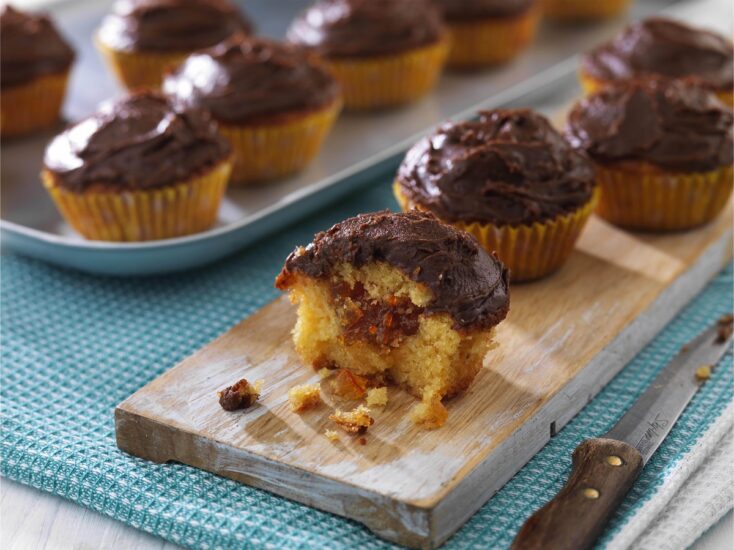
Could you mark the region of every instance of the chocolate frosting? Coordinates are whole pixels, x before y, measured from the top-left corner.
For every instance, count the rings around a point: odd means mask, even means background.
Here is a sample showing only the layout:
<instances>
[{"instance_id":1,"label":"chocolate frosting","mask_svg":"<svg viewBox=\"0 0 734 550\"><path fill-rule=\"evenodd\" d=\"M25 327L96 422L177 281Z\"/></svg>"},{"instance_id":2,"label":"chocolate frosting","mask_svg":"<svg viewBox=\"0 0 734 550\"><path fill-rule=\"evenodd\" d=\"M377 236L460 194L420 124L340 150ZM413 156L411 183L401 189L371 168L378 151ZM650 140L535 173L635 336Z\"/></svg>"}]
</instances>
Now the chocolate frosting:
<instances>
[{"instance_id":1,"label":"chocolate frosting","mask_svg":"<svg viewBox=\"0 0 734 550\"><path fill-rule=\"evenodd\" d=\"M536 0L432 0L434 4L440 9L444 17L448 21L459 21L470 20L479 17L506 17L518 15L530 9L534 4Z\"/></svg>"},{"instance_id":2,"label":"chocolate frosting","mask_svg":"<svg viewBox=\"0 0 734 550\"><path fill-rule=\"evenodd\" d=\"M458 329L484 329L496 325L506 317L509 307L508 272L502 263L483 249L473 237L439 221L430 214L415 212L400 214L383 211L378 213L364 214L348 219L317 235L311 244L290 254L276 282L278 289L285 290L289 286L289 274L300 273L313 278L328 278L336 265L345 262L359 268L371 262L384 262L398 269L412 280L429 288L433 294L433 300L426 308L427 313L449 313Z\"/></svg>"},{"instance_id":3,"label":"chocolate frosting","mask_svg":"<svg viewBox=\"0 0 734 550\"><path fill-rule=\"evenodd\" d=\"M594 187L594 173L590 162L571 147L546 118L529 110L496 110L479 113L478 119L459 123L447 123L419 142L408 152L398 172L398 183L403 194L417 205L431 211L445 221L480 222L512 226L550 219L577 209L591 199Z\"/></svg>"},{"instance_id":4,"label":"chocolate frosting","mask_svg":"<svg viewBox=\"0 0 734 550\"><path fill-rule=\"evenodd\" d=\"M164 91L190 105L208 108L217 120L239 123L250 122L296 111L316 109L334 101L338 97L339 88L334 79L322 68L309 60L309 56L303 50L264 39L236 37L211 49L191 56L172 74L167 76L163 85Z\"/></svg>"},{"instance_id":5,"label":"chocolate frosting","mask_svg":"<svg viewBox=\"0 0 734 550\"><path fill-rule=\"evenodd\" d=\"M319 0L299 16L292 24L287 34L288 41L315 49L319 53L328 58L374 56L392 54L434 43L440 39L443 33L443 27L438 10L426 0Z\"/></svg>"},{"instance_id":6,"label":"chocolate frosting","mask_svg":"<svg viewBox=\"0 0 734 550\"><path fill-rule=\"evenodd\" d=\"M593 77L604 80L622 80L644 75L657 75L674 78L693 76L712 88L728 90L734 88L734 48L730 39L715 33L691 27L673 20L662 18L652 18L630 25L612 40L599 46L584 56L582 63L583 70Z\"/></svg>"},{"instance_id":7,"label":"chocolate frosting","mask_svg":"<svg viewBox=\"0 0 734 550\"><path fill-rule=\"evenodd\" d=\"M107 102L93 115L70 127L51 142L45 151L44 166L53 173L62 186L77 192L93 189L135 190L161 187L187 179L225 159L229 154L229 145L218 133L215 125L205 110L185 107L156 92L139 92L120 100Z\"/></svg>"},{"instance_id":8,"label":"chocolate frosting","mask_svg":"<svg viewBox=\"0 0 734 550\"><path fill-rule=\"evenodd\" d=\"M710 92L692 83L679 80L645 79L635 80L609 87L579 102L569 114L568 137L574 146L583 149L595 160L602 163L625 161L637 161L648 162L665 169L689 171L707 171L733 163L733 134L734 114Z\"/></svg>"},{"instance_id":9,"label":"chocolate frosting","mask_svg":"<svg viewBox=\"0 0 734 550\"><path fill-rule=\"evenodd\" d=\"M7 5L0 12L0 87L5 88L27 83L39 76L67 72L74 59L74 51L59 33L50 18L44 14L31 14L19 11Z\"/></svg>"},{"instance_id":10,"label":"chocolate frosting","mask_svg":"<svg viewBox=\"0 0 734 550\"><path fill-rule=\"evenodd\" d=\"M115 49L125 51L144 51L187 52L210 47L239 32L249 33L252 27L243 14L228 0L117 0L113 7L113 13L104 19L98 33L98 38L105 44Z\"/></svg>"}]
</instances>

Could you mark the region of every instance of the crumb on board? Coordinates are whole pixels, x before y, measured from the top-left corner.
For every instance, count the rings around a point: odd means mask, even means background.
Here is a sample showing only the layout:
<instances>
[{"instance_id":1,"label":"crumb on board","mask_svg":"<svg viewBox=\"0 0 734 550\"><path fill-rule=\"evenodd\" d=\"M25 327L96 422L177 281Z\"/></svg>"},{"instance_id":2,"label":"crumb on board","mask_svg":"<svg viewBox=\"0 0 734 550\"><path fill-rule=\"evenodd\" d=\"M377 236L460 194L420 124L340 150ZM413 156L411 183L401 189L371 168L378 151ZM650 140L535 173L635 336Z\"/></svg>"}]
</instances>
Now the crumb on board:
<instances>
[{"instance_id":1,"label":"crumb on board","mask_svg":"<svg viewBox=\"0 0 734 550\"><path fill-rule=\"evenodd\" d=\"M442 403L439 396L429 395L423 399L421 403L415 405L411 411L410 416L413 423L427 429L433 429L442 427L446 422L448 415L448 411Z\"/></svg>"},{"instance_id":2,"label":"crumb on board","mask_svg":"<svg viewBox=\"0 0 734 550\"><path fill-rule=\"evenodd\" d=\"M246 409L252 406L260 396L261 391L264 381L259 379L252 385L244 378L238 381L234 384L225 388L217 393L220 406L227 411L232 411Z\"/></svg>"},{"instance_id":3,"label":"crumb on board","mask_svg":"<svg viewBox=\"0 0 734 550\"><path fill-rule=\"evenodd\" d=\"M711 377L712 369L711 365L702 365L696 369L696 378L699 380L706 380Z\"/></svg>"},{"instance_id":4,"label":"crumb on board","mask_svg":"<svg viewBox=\"0 0 734 550\"><path fill-rule=\"evenodd\" d=\"M318 406L321 401L320 388L317 384L306 384L292 387L288 393L288 397L292 412L301 412L314 407Z\"/></svg>"},{"instance_id":5,"label":"crumb on board","mask_svg":"<svg viewBox=\"0 0 734 550\"><path fill-rule=\"evenodd\" d=\"M336 430L331 430L327 429L324 433L325 437L331 442L335 442L339 441L339 437L338 432L334 431Z\"/></svg>"},{"instance_id":6,"label":"crumb on board","mask_svg":"<svg viewBox=\"0 0 734 550\"><path fill-rule=\"evenodd\" d=\"M731 336L734 331L734 315L730 314L726 314L721 317L717 322L718 330L716 342L719 343L724 343Z\"/></svg>"},{"instance_id":7,"label":"crumb on board","mask_svg":"<svg viewBox=\"0 0 734 550\"><path fill-rule=\"evenodd\" d=\"M367 393L366 403L368 407L378 406L379 407L383 407L387 405L388 399L388 392L387 387L380 387L378 388L373 388L368 390Z\"/></svg>"},{"instance_id":8,"label":"crumb on board","mask_svg":"<svg viewBox=\"0 0 734 550\"><path fill-rule=\"evenodd\" d=\"M345 399L354 400L360 399L364 397L366 393L368 382L366 378L355 374L345 369L340 369L334 378L331 382L331 387L334 394Z\"/></svg>"},{"instance_id":9,"label":"crumb on board","mask_svg":"<svg viewBox=\"0 0 734 550\"><path fill-rule=\"evenodd\" d=\"M367 441L365 437L361 437L357 439L357 443L360 445L366 445Z\"/></svg>"},{"instance_id":10,"label":"crumb on board","mask_svg":"<svg viewBox=\"0 0 734 550\"><path fill-rule=\"evenodd\" d=\"M365 433L370 426L374 424L374 420L370 414L370 410L362 404L351 411L346 412L336 409L333 415L328 416L330 420L337 424L340 428L348 433L361 435Z\"/></svg>"},{"instance_id":11,"label":"crumb on board","mask_svg":"<svg viewBox=\"0 0 734 550\"><path fill-rule=\"evenodd\" d=\"M324 380L329 378L335 374L335 370L326 368L322 368L318 370L319 379Z\"/></svg>"}]
</instances>

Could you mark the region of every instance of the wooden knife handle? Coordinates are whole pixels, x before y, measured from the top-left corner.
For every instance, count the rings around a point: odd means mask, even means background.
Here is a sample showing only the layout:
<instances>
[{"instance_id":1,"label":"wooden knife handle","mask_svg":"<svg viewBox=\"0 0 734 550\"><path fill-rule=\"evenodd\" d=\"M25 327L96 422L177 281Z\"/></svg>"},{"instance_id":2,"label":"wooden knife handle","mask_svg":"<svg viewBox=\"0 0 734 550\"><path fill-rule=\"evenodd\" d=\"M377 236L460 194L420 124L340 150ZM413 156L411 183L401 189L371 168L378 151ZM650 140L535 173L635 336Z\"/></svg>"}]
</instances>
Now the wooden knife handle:
<instances>
[{"instance_id":1,"label":"wooden knife handle","mask_svg":"<svg viewBox=\"0 0 734 550\"><path fill-rule=\"evenodd\" d=\"M566 484L554 498L530 517L523 526L514 541L512 548L517 549L570 550L590 548L601 533L612 515L638 476L643 466L643 459L640 453L629 444L611 439L596 438L583 441L573 452L572 471Z\"/></svg>"}]
</instances>

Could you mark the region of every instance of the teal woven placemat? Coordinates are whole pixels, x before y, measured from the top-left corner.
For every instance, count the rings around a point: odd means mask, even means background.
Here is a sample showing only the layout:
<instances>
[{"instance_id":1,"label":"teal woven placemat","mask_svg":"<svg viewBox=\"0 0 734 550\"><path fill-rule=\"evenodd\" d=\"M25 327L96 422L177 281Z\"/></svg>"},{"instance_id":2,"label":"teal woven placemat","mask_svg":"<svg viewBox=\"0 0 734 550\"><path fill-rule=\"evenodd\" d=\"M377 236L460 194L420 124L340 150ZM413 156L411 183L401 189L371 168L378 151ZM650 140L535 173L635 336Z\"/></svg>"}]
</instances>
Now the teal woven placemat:
<instances>
[{"instance_id":1,"label":"teal woven placemat","mask_svg":"<svg viewBox=\"0 0 734 550\"><path fill-rule=\"evenodd\" d=\"M189 273L142 279L101 278L59 269L11 254L2 256L2 386L2 475L62 496L114 518L184 546L196 548L269 547L306 548L379 548L389 546L358 524L183 465L157 465L125 455L115 447L113 409L121 400L276 296L272 284L284 258L296 243L308 243L314 232L357 212L394 206L387 183L368 190L220 263ZM446 545L450 548L506 548L525 518L559 489L570 470L570 452L583 438L604 433L639 394L679 347L721 314L732 310L732 267L724 271L561 432L502 489ZM601 541L608 540L647 498L652 496L668 471L732 399L733 367L729 355L698 394L647 467Z\"/></svg>"}]
</instances>

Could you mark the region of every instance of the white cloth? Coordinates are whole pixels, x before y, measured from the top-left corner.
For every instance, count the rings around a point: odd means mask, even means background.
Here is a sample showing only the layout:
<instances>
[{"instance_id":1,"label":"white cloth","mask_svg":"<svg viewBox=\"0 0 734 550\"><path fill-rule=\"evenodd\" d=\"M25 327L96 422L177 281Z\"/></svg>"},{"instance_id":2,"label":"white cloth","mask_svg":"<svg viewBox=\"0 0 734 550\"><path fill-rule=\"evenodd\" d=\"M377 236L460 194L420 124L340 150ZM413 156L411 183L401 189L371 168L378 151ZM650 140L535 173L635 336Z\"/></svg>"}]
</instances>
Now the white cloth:
<instances>
[{"instance_id":1,"label":"white cloth","mask_svg":"<svg viewBox=\"0 0 734 550\"><path fill-rule=\"evenodd\" d=\"M709 428L694 447L684 456L670 473L663 485L656 493L610 541L608 548L612 550L682 550L689 546L734 506L734 475L732 458L734 450L734 402L731 402L725 411Z\"/></svg>"}]
</instances>

